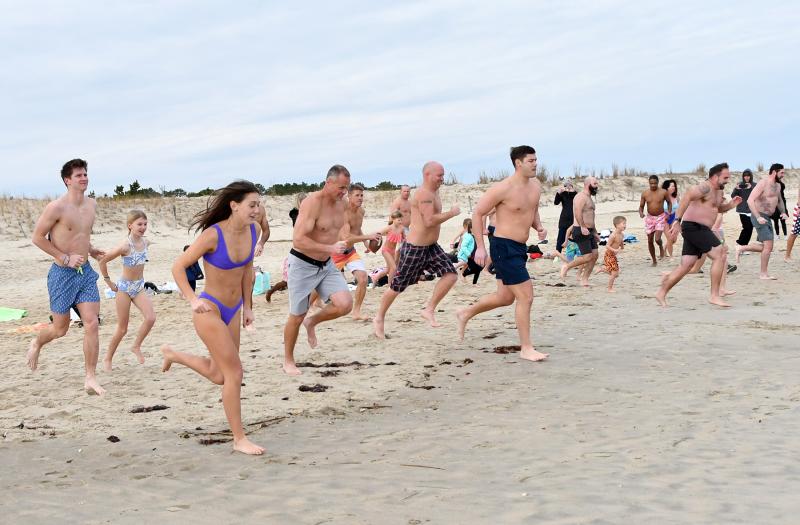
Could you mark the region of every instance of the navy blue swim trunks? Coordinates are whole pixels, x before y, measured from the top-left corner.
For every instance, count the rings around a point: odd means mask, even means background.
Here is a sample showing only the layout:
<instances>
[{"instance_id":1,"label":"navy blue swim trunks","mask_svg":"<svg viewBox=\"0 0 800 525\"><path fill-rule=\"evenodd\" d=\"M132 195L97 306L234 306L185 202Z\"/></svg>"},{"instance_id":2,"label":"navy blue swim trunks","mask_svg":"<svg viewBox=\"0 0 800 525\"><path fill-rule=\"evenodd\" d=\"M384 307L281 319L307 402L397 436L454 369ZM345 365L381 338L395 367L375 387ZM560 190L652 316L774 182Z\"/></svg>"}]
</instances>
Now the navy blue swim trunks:
<instances>
[{"instance_id":1,"label":"navy blue swim trunks","mask_svg":"<svg viewBox=\"0 0 800 525\"><path fill-rule=\"evenodd\" d=\"M496 278L501 280L504 285L515 285L530 280L530 276L527 271L526 264L528 257L526 244L494 235L490 247L490 255L495 271Z\"/></svg>"}]
</instances>

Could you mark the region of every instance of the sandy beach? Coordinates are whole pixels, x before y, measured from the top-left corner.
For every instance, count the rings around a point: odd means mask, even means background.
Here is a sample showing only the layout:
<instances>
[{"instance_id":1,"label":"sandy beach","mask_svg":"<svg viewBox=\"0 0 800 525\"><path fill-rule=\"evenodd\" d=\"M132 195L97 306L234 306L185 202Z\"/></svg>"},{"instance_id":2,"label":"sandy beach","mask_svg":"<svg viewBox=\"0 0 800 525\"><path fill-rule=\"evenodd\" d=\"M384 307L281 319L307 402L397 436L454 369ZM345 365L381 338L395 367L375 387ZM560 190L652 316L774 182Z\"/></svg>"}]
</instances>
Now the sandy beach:
<instances>
[{"instance_id":1,"label":"sandy beach","mask_svg":"<svg viewBox=\"0 0 800 525\"><path fill-rule=\"evenodd\" d=\"M218 388L182 366L161 374L158 347L164 343L205 356L206 351L194 332L188 304L175 293L152 296L158 319L143 348L147 362L139 366L127 348L141 317L136 311L111 373L98 373L108 394L101 398L84 394L80 327L44 348L36 374L26 369L24 355L31 337L23 327L47 320L48 304L45 280L50 258L30 244L30 228L45 202L5 198L0 211L0 292L3 306L27 309L27 318L0 324L3 380L0 384L0 466L3 472L0 507L9 523L218 523L448 523L793 523L800 508L796 436L800 430L800 361L798 357L800 262L784 263L785 238L777 241L770 268L778 281L758 280L758 255L746 255L728 280L734 308L724 310L707 304L709 273L687 276L670 295L671 308L661 309L653 298L661 272L677 265L677 256L651 268L638 202L645 178L601 180L597 226L608 229L614 215L624 215L639 243L627 245L621 256L617 294L606 294L606 275L594 276L591 289L580 288L572 275L561 287L557 266L547 259L527 264L534 281L533 336L538 350L552 354L545 363L525 363L501 348L518 344L512 306L485 314L470 322L463 344L455 340L455 310L494 289L494 277L484 273L477 285L459 282L440 306L441 329L430 329L418 314L434 283L416 285L401 296L387 315L387 342L371 336L371 324L343 319L319 326L320 348L309 349L302 330L296 356L307 365L298 379L280 373L287 293L276 293L271 304L254 297L257 332L242 332L241 356L245 371L241 413L253 440L267 447L266 456L255 458L232 454ZM144 276L157 284L172 279L168 271L176 255L194 237L185 230L189 219L205 200L100 201L93 244L105 248L125 238L124 211L140 207L148 213L151 256ZM267 198L272 234L264 255L255 262L279 281L281 261L290 248L292 197ZM463 215L445 224L439 243L446 247L486 186L443 186L443 206L460 204ZM365 231L379 229L394 192L367 192ZM547 187L541 212L553 250L560 208L551 205L555 188ZM101 356L116 323L113 300L102 298ZM725 218L726 242L732 247L741 226L732 211ZM364 311L373 315L383 289L368 290ZM790 210L797 194L798 172L786 176ZM699 176L678 177L682 191ZM300 392L300 386L326 386L323 392ZM369 254L368 267L383 263L379 255ZM111 276L119 276L119 260L110 265ZM163 404L164 410L135 410Z\"/></svg>"}]
</instances>

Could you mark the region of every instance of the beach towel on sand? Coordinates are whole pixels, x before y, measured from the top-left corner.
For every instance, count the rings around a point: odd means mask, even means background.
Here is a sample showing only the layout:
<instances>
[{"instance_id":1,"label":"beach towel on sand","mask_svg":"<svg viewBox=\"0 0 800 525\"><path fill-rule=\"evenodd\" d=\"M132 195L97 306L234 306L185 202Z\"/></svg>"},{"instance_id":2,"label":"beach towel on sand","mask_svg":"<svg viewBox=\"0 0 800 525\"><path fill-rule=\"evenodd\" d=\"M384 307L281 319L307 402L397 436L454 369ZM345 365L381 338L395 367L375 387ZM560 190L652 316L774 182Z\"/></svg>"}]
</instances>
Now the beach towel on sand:
<instances>
[{"instance_id":1,"label":"beach towel on sand","mask_svg":"<svg viewBox=\"0 0 800 525\"><path fill-rule=\"evenodd\" d=\"M2 322L21 319L27 315L26 310L9 308L5 307L0 307L0 322Z\"/></svg>"}]
</instances>

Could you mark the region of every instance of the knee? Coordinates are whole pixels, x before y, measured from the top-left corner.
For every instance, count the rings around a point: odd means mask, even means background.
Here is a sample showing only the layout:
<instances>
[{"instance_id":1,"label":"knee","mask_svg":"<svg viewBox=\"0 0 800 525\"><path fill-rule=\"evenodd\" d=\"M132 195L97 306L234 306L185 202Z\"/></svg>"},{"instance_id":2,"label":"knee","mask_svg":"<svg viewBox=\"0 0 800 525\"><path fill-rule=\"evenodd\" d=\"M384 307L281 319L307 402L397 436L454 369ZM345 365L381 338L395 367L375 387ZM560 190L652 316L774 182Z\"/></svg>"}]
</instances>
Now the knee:
<instances>
[{"instance_id":1,"label":"knee","mask_svg":"<svg viewBox=\"0 0 800 525\"><path fill-rule=\"evenodd\" d=\"M150 326L151 327L154 325L156 321L156 317L154 312L150 312L144 316L144 323Z\"/></svg>"},{"instance_id":2,"label":"knee","mask_svg":"<svg viewBox=\"0 0 800 525\"><path fill-rule=\"evenodd\" d=\"M125 323L118 323L116 330L117 334L121 336L123 336L127 334L128 328L128 324L127 322Z\"/></svg>"},{"instance_id":3,"label":"knee","mask_svg":"<svg viewBox=\"0 0 800 525\"><path fill-rule=\"evenodd\" d=\"M99 325L97 317L93 315L88 319L82 320L84 329L85 332L90 333L98 333L99 329Z\"/></svg>"},{"instance_id":4,"label":"knee","mask_svg":"<svg viewBox=\"0 0 800 525\"><path fill-rule=\"evenodd\" d=\"M55 338L59 338L65 336L68 330L69 324L64 324L66 325L54 325L53 328L53 334Z\"/></svg>"},{"instance_id":5,"label":"knee","mask_svg":"<svg viewBox=\"0 0 800 525\"><path fill-rule=\"evenodd\" d=\"M510 293L504 293L506 294L502 294L499 298L502 306L507 306L511 305L514 301L514 295Z\"/></svg>"},{"instance_id":6,"label":"knee","mask_svg":"<svg viewBox=\"0 0 800 525\"><path fill-rule=\"evenodd\" d=\"M529 307L532 305L533 301L533 295L531 292L530 294L526 294L521 297L517 299L518 304L521 304L526 306Z\"/></svg>"},{"instance_id":7,"label":"knee","mask_svg":"<svg viewBox=\"0 0 800 525\"><path fill-rule=\"evenodd\" d=\"M353 302L352 297L348 294L346 297L340 300L336 300L334 304L338 310L340 315L345 315L351 312L353 308Z\"/></svg>"},{"instance_id":8,"label":"knee","mask_svg":"<svg viewBox=\"0 0 800 525\"><path fill-rule=\"evenodd\" d=\"M362 285L366 285L367 283L367 274L363 272L357 272L355 275L356 280L357 284Z\"/></svg>"}]
</instances>

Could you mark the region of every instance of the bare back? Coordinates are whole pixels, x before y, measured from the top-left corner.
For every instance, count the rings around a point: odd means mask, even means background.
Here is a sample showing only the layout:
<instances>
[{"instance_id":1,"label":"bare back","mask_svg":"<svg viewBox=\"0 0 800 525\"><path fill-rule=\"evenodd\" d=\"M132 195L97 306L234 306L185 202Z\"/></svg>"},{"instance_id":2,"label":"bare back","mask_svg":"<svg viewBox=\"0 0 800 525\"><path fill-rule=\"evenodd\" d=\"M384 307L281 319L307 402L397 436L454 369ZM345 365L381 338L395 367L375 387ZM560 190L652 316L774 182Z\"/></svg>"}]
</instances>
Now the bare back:
<instances>
[{"instance_id":1,"label":"bare back","mask_svg":"<svg viewBox=\"0 0 800 525\"><path fill-rule=\"evenodd\" d=\"M72 202L67 194L48 204L36 224L34 235L45 237L49 234L52 245L61 252L69 254L78 254L88 260L90 245L90 238L96 214L96 201L91 198L82 198L79 203Z\"/></svg>"},{"instance_id":2,"label":"bare back","mask_svg":"<svg viewBox=\"0 0 800 525\"><path fill-rule=\"evenodd\" d=\"M420 210L420 206L433 206L433 213L437 214L441 213L442 207L441 201L438 191L431 191L422 186L415 190L410 200L411 212L410 233L408 239L409 243L420 246L425 246L433 244L437 242L440 234L441 223L426 226Z\"/></svg>"},{"instance_id":3,"label":"bare back","mask_svg":"<svg viewBox=\"0 0 800 525\"><path fill-rule=\"evenodd\" d=\"M495 236L510 239L522 243L526 243L530 234L530 230L537 212L541 195L541 183L536 179L522 179L522 181L515 177L508 177L488 190L490 192L495 192L496 205Z\"/></svg>"},{"instance_id":4,"label":"bare back","mask_svg":"<svg viewBox=\"0 0 800 525\"><path fill-rule=\"evenodd\" d=\"M719 212L719 208L724 200L724 194L722 189L713 189L708 182L702 182L694 187L700 194L700 198L692 200L689 204L682 218L683 221L689 221L698 223L706 226L712 228Z\"/></svg>"}]
</instances>

